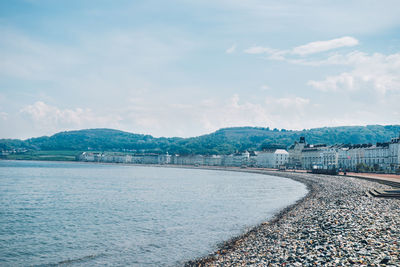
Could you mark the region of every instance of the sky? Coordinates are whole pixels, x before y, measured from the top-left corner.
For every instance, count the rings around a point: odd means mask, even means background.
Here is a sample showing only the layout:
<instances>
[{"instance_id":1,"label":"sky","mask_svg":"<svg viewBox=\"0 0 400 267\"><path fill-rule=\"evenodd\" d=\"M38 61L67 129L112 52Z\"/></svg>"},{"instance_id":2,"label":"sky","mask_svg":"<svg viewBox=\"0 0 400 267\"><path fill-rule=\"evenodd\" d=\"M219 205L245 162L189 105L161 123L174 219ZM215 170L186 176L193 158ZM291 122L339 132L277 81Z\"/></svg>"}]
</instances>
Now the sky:
<instances>
[{"instance_id":1,"label":"sky","mask_svg":"<svg viewBox=\"0 0 400 267\"><path fill-rule=\"evenodd\" d=\"M246 0L157 0L114 1L106 0L12 0L0 2L0 138L27 138L53 134L60 131L94 128L110 128L156 136L196 136L212 132L222 127L251 126L298 130L329 126L388 124L400 124L400 1L396 0L331 0L322 1L304 0L290 1Z\"/></svg>"}]
</instances>

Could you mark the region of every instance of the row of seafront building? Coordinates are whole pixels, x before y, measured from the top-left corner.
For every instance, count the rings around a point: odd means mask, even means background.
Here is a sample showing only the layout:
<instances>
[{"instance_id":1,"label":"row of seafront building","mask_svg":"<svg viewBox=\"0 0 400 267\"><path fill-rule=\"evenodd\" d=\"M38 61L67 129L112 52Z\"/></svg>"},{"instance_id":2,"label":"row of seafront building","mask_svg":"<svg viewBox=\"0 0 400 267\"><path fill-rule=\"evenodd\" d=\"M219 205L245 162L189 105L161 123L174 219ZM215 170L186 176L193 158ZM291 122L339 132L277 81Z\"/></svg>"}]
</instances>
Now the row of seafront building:
<instances>
[{"instance_id":1,"label":"row of seafront building","mask_svg":"<svg viewBox=\"0 0 400 267\"><path fill-rule=\"evenodd\" d=\"M267 149L269 150L237 153L226 155L180 155L160 154L153 154L149 153L141 154L132 154L110 153L106 152L102 153L92 152L84 152L79 156L79 160L89 162L100 162L121 163L144 164L162 164L189 165L220 166L247 167L280 168L285 167L289 160L289 153L283 149Z\"/></svg>"},{"instance_id":2,"label":"row of seafront building","mask_svg":"<svg viewBox=\"0 0 400 267\"><path fill-rule=\"evenodd\" d=\"M331 146L307 144L305 138L301 137L299 141L294 143L287 151L283 149L269 149L262 151L257 151L237 153L226 155L189 155L151 154L133 154L103 153L85 152L80 155L79 160L91 162L108 162L121 163L144 164L162 164L220 166L253 167L268 168L285 168L308 169L318 168L323 169L338 169L356 171L362 167L377 171L392 172L400 171L400 138L394 138L389 142L385 143L353 145L335 145Z\"/></svg>"},{"instance_id":3,"label":"row of seafront building","mask_svg":"<svg viewBox=\"0 0 400 267\"><path fill-rule=\"evenodd\" d=\"M293 168L310 169L316 168L325 169L339 169L352 171L367 170L380 171L390 173L400 171L400 136L397 138L392 138L390 142L380 143L374 144L338 145L328 146L323 144L319 145L307 144L305 138L301 137L299 141L294 143L289 149L289 161L287 165Z\"/></svg>"}]
</instances>

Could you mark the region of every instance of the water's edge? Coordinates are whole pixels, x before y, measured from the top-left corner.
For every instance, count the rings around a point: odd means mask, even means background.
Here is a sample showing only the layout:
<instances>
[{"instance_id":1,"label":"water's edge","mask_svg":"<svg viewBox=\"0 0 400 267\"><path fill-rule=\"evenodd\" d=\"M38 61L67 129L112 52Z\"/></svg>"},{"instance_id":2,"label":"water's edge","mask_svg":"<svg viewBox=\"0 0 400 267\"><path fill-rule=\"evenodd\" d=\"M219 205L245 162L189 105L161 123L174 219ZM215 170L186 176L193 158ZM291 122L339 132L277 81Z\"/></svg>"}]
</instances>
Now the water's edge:
<instances>
[{"instance_id":1,"label":"water's edge","mask_svg":"<svg viewBox=\"0 0 400 267\"><path fill-rule=\"evenodd\" d=\"M182 168L199 169L205 169L225 171L231 171L251 173L256 173L262 175L270 175L283 178L291 179L306 185L308 192L305 196L295 202L295 203L288 206L283 209L276 214L270 219L249 229L242 234L238 236L232 238L217 245L217 250L205 256L199 257L179 264L186 267L193 266L204 266L214 261L217 255L223 255L227 253L235 248L249 236L261 230L261 226L262 227L266 225L271 225L279 223L284 216L294 209L299 205L307 200L312 198L316 193L316 188L311 181L303 179L299 176L295 176L285 175L285 173L274 171L258 170L246 169L228 168L220 169L222 168L194 167L185 166Z\"/></svg>"},{"instance_id":2,"label":"water's edge","mask_svg":"<svg viewBox=\"0 0 400 267\"><path fill-rule=\"evenodd\" d=\"M195 266L204 265L213 261L216 255L223 255L235 248L248 236L257 232L264 226L278 223L286 214L308 199L312 198L316 189L310 181L302 178L298 175L294 175L291 173L287 173L279 171L261 169L226 167L202 166L174 165L132 164L110 163L105 163L107 165L119 165L147 167L169 168L182 169L206 170L217 171L238 172L255 174L266 175L289 179L299 182L305 185L307 189L306 195L299 199L294 203L280 210L269 219L266 218L259 224L242 229L242 233L225 241L221 241L219 244L215 244L217 249L207 255L202 255L193 259L188 258L175 262L179 266ZM87 164L92 165L98 164L103 165L103 163L81 162L77 161L73 162L68 161L67 163ZM31 160L27 160L27 162L32 162ZM53 161L45 161L48 162L55 162ZM55 163L62 163L58 161Z\"/></svg>"}]
</instances>

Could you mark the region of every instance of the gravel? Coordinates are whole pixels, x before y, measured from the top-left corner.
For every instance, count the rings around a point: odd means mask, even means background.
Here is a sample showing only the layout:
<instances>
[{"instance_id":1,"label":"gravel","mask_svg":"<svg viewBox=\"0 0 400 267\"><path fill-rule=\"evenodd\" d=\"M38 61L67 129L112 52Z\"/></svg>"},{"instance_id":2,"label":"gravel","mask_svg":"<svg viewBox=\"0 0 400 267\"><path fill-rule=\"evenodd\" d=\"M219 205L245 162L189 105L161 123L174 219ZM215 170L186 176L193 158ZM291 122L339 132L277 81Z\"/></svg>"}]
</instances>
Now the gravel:
<instances>
[{"instance_id":1,"label":"gravel","mask_svg":"<svg viewBox=\"0 0 400 267\"><path fill-rule=\"evenodd\" d=\"M305 183L310 191L308 195L297 203L281 212L271 220L260 225L238 237L223 244L218 251L206 257L187 262L184 266L332 266L347 266L351 265L366 266L400 266L400 199L371 198L366 196L365 192L370 189L383 189L391 187L376 183L349 177L275 172L269 172L265 174L287 177Z\"/></svg>"}]
</instances>

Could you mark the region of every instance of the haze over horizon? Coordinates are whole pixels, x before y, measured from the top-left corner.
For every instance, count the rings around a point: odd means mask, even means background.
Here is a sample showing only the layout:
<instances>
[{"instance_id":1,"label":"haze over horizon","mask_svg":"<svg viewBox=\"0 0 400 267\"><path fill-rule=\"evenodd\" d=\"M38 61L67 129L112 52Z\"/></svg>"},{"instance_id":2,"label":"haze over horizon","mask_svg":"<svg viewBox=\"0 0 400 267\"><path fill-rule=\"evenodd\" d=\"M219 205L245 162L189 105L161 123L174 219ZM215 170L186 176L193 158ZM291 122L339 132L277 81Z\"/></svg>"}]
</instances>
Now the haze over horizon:
<instances>
[{"instance_id":1,"label":"haze over horizon","mask_svg":"<svg viewBox=\"0 0 400 267\"><path fill-rule=\"evenodd\" d=\"M0 2L0 120L0 138L26 138L53 134L60 131L94 128L108 128L167 137L173 136L188 137L206 134L225 127L252 126L297 130L328 126L375 125L400 124L400 28L400 1L326 1L322 3L305 0L287 3L254 0L192 1L183 0L163 1L83 1L17 0Z\"/></svg>"}]
</instances>

